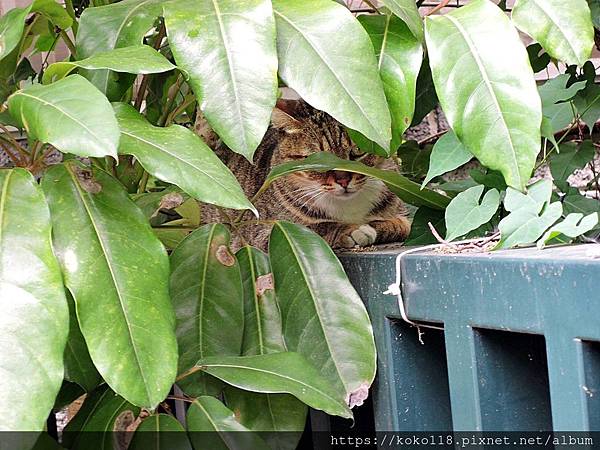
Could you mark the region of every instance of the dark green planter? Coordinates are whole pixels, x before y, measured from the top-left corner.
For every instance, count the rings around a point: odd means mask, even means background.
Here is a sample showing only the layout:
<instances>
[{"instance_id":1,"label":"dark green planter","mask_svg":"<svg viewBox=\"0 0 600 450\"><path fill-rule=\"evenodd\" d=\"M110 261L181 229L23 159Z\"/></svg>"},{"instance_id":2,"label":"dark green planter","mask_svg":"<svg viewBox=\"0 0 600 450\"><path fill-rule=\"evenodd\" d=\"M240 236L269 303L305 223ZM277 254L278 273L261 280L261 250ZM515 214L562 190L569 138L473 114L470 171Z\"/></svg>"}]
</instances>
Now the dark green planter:
<instances>
[{"instance_id":1,"label":"dark green planter","mask_svg":"<svg viewBox=\"0 0 600 450\"><path fill-rule=\"evenodd\" d=\"M419 342L416 328L401 320L396 296L382 294L395 279L395 261L398 251L355 254L345 254L341 258L351 280L367 304L373 322L378 350L378 374L373 394L376 431L529 431L546 430L573 431L600 430L600 280L600 244L544 249L523 249L481 254L444 255L431 252L407 254L402 263L403 297L410 320L435 323L444 327L444 331L421 328L423 344Z\"/></svg>"}]
</instances>

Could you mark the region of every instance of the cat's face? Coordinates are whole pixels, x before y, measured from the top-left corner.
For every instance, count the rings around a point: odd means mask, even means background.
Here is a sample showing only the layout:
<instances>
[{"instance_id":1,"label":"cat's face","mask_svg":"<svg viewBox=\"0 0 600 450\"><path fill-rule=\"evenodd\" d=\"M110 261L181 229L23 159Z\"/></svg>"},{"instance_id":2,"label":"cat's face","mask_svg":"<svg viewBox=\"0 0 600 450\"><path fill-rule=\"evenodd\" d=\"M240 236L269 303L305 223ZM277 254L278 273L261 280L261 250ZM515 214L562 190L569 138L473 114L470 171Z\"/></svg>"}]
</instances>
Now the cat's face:
<instances>
[{"instance_id":1,"label":"cat's face","mask_svg":"<svg viewBox=\"0 0 600 450\"><path fill-rule=\"evenodd\" d=\"M343 159L358 160L367 166L389 169L394 168L395 162L361 152L349 138L343 126L326 114L312 108L304 103L300 103L298 107L291 113L276 109L273 115L273 125L280 130L279 144L272 157L271 166L291 161L303 159L314 153L323 151L332 153ZM280 184L280 188L285 190L286 198L293 199L297 207L316 212L325 212L327 216L342 220L354 215L371 210L381 198L386 187L381 181L363 175L342 171L317 172L313 171L304 171L291 174Z\"/></svg>"}]
</instances>

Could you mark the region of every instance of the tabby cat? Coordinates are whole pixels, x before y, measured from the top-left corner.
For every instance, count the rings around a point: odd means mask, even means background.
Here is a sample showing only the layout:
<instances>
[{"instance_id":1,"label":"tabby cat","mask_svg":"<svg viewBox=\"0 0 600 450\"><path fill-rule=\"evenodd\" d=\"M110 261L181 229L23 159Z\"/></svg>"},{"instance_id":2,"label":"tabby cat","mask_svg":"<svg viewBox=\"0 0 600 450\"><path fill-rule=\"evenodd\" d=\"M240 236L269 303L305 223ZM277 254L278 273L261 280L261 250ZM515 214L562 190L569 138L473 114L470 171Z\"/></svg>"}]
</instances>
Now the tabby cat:
<instances>
[{"instance_id":1,"label":"tabby cat","mask_svg":"<svg viewBox=\"0 0 600 450\"><path fill-rule=\"evenodd\" d=\"M344 171L317 172L307 171L294 173L276 181L254 202L260 214L260 221L285 220L304 225L321 235L334 248L347 248L400 241L407 237L410 227L401 202L380 180ZM315 152L330 152L344 159L359 160L366 165L391 170L396 170L396 162L360 152L350 140L343 126L326 113L315 109L304 101L278 101L272 116L272 124L255 154L253 165L243 157L224 149L216 149L219 155L237 177L247 196L251 198L261 186L271 168L285 162L302 159ZM239 230L241 235L234 247L246 242L261 248L266 248L270 229L268 225L252 223L254 217L251 212L246 212ZM217 208L206 205L203 209L203 219L206 223L223 221L223 215ZM205 138L211 138L198 129L198 122L195 129Z\"/></svg>"}]
</instances>

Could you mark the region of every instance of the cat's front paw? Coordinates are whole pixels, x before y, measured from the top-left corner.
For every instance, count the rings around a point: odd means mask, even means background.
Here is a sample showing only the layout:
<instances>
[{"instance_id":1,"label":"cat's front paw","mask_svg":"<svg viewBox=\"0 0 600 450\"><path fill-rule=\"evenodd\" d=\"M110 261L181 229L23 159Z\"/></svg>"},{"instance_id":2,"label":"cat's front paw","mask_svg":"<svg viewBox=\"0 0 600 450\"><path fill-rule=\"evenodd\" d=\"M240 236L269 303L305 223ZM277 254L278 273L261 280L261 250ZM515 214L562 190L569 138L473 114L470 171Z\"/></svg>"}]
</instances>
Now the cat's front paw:
<instances>
[{"instance_id":1,"label":"cat's front paw","mask_svg":"<svg viewBox=\"0 0 600 450\"><path fill-rule=\"evenodd\" d=\"M372 245L376 242L377 236L377 232L374 228L367 224L365 224L349 230L349 232L343 236L342 235L341 243L344 248L363 247Z\"/></svg>"}]
</instances>

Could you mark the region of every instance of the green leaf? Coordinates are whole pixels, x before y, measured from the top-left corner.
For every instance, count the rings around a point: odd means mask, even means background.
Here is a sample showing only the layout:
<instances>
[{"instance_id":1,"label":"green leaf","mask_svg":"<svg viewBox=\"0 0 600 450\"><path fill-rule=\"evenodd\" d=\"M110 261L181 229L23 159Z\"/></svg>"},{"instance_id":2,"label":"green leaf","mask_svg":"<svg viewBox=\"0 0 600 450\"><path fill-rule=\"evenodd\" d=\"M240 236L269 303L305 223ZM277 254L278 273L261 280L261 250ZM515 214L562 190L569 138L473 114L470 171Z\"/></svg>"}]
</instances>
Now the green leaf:
<instances>
[{"instance_id":1,"label":"green leaf","mask_svg":"<svg viewBox=\"0 0 600 450\"><path fill-rule=\"evenodd\" d=\"M600 0L588 0L588 5L590 9L593 24L596 29L600 29Z\"/></svg>"},{"instance_id":2,"label":"green leaf","mask_svg":"<svg viewBox=\"0 0 600 450\"><path fill-rule=\"evenodd\" d=\"M403 21L391 15L385 16L381 15L377 16L361 15L359 20L368 33L374 46L378 62L379 70L391 115L392 123L392 140L391 147L392 151L397 148L401 141L401 136L411 124L415 107L416 84L423 57L423 49L421 43L411 32ZM412 0L408 2L415 4Z\"/></svg>"},{"instance_id":3,"label":"green leaf","mask_svg":"<svg viewBox=\"0 0 600 450\"><path fill-rule=\"evenodd\" d=\"M54 248L61 264L66 285L74 296L80 328L95 366L111 388L133 404L153 408L167 396L176 374L177 353L174 329L175 322L168 291L169 264L165 250L153 234L145 217L130 199L120 183L101 170L88 168L73 160L49 169L41 182L50 206L53 224Z\"/></svg>"},{"instance_id":4,"label":"green leaf","mask_svg":"<svg viewBox=\"0 0 600 450\"><path fill-rule=\"evenodd\" d=\"M67 30L71 27L73 20L66 10L64 6L58 3L54 0L34 0L31 8L31 12L39 12L49 19L54 25L63 30Z\"/></svg>"},{"instance_id":5,"label":"green leaf","mask_svg":"<svg viewBox=\"0 0 600 450\"><path fill-rule=\"evenodd\" d=\"M106 385L102 385L87 396L80 410L69 422L63 432L63 445L72 450L114 450L115 424L126 418L133 420L139 414L140 410L109 389Z\"/></svg>"},{"instance_id":6,"label":"green leaf","mask_svg":"<svg viewBox=\"0 0 600 450\"><path fill-rule=\"evenodd\" d=\"M512 213L500 221L499 228L501 235L501 240L496 248L510 248L519 245L524 245L533 243L542 236L542 234L560 218L562 214L562 206L560 202L556 202L548 205L541 215L525 208L522 208Z\"/></svg>"},{"instance_id":7,"label":"green leaf","mask_svg":"<svg viewBox=\"0 0 600 450\"><path fill-rule=\"evenodd\" d=\"M119 48L142 44L144 37L162 12L161 0L126 0L100 7L86 8L81 15L76 42L77 58L85 59L96 54ZM134 80L129 78L126 83L116 78L116 74L107 70L81 71L81 73L111 100L119 100Z\"/></svg>"},{"instance_id":8,"label":"green leaf","mask_svg":"<svg viewBox=\"0 0 600 450\"><path fill-rule=\"evenodd\" d=\"M243 281L245 317L242 355L258 355L287 351L283 339L281 317L274 290L273 281L268 256L256 248L245 246L235 254L239 263ZM272 449L285 450L295 450L306 422L307 406L292 395L284 394L264 394L245 391L229 387L225 392L227 404L236 412L239 422L251 430L264 432L263 437Z\"/></svg>"},{"instance_id":9,"label":"green leaf","mask_svg":"<svg viewBox=\"0 0 600 450\"><path fill-rule=\"evenodd\" d=\"M429 169L426 177L421 186L423 188L434 178L453 170L467 163L473 158L473 154L460 142L452 130L448 130L434 145L430 158Z\"/></svg>"},{"instance_id":10,"label":"green leaf","mask_svg":"<svg viewBox=\"0 0 600 450\"><path fill-rule=\"evenodd\" d=\"M554 135L554 128L551 121L545 116L542 117L541 132L541 136L545 138L550 141L553 145L554 149L558 152L559 150L558 144Z\"/></svg>"},{"instance_id":11,"label":"green leaf","mask_svg":"<svg viewBox=\"0 0 600 450\"><path fill-rule=\"evenodd\" d=\"M563 129L573 122L576 112L573 102L571 102L575 97L586 85L586 81L575 82L569 85L571 78L569 74L562 74L547 81L542 85L538 89L542 102L543 113L542 130L542 135L547 138L553 137L554 133Z\"/></svg>"},{"instance_id":12,"label":"green leaf","mask_svg":"<svg viewBox=\"0 0 600 450\"><path fill-rule=\"evenodd\" d=\"M235 254L239 264L243 284L245 317L244 322L244 334L242 348L242 355L257 355L269 353L281 352L286 350L283 338L281 316L275 295L273 280L268 256L260 250L246 245Z\"/></svg>"},{"instance_id":13,"label":"green leaf","mask_svg":"<svg viewBox=\"0 0 600 450\"><path fill-rule=\"evenodd\" d=\"M600 86L593 83L589 83L586 88L577 93L574 99L574 104L581 119L588 127L590 134L592 134L593 128L600 117Z\"/></svg>"},{"instance_id":14,"label":"green leaf","mask_svg":"<svg viewBox=\"0 0 600 450\"><path fill-rule=\"evenodd\" d=\"M13 8L0 18L0 60L1 60L13 51L20 42L24 30L25 20L30 11L31 6L24 8Z\"/></svg>"},{"instance_id":15,"label":"green leaf","mask_svg":"<svg viewBox=\"0 0 600 450\"><path fill-rule=\"evenodd\" d=\"M159 179L177 185L193 197L204 202L235 209L250 209L256 213L255 207L249 202L235 177L208 146L192 131L178 125L163 128L153 126L131 106L123 104L115 104L114 108L121 128L121 140L119 150L120 154L130 154L135 156L146 170Z\"/></svg>"},{"instance_id":16,"label":"green leaf","mask_svg":"<svg viewBox=\"0 0 600 450\"><path fill-rule=\"evenodd\" d=\"M190 234L171 254L171 267L170 292L177 319L177 337L180 357L179 364L179 374L193 367L199 359L217 355L240 355L244 324L244 317L242 283L239 266L235 258L230 252L230 233L223 224L208 224Z\"/></svg>"},{"instance_id":17,"label":"green leaf","mask_svg":"<svg viewBox=\"0 0 600 450\"><path fill-rule=\"evenodd\" d=\"M573 99L578 92L585 88L587 82L583 81L575 82L570 84L571 78L570 74L562 74L547 81L539 87L539 93L544 109L544 115L547 115L545 108L556 104L560 102L564 102Z\"/></svg>"},{"instance_id":18,"label":"green leaf","mask_svg":"<svg viewBox=\"0 0 600 450\"><path fill-rule=\"evenodd\" d=\"M426 56L423 62L417 79L416 90L415 109L412 122L410 126L415 126L421 123L427 114L429 114L438 104L438 99L433 80L428 58Z\"/></svg>"},{"instance_id":19,"label":"green leaf","mask_svg":"<svg viewBox=\"0 0 600 450\"><path fill-rule=\"evenodd\" d=\"M566 193L566 194L562 201L563 205L564 214L579 213L586 215L595 212L600 213L600 203L598 200L587 197L580 194L578 189L574 188L570 188Z\"/></svg>"},{"instance_id":20,"label":"green leaf","mask_svg":"<svg viewBox=\"0 0 600 450\"><path fill-rule=\"evenodd\" d=\"M445 226L444 211L434 210L425 207L421 207L416 211L411 224L411 231L405 242L406 246L435 244L439 242L437 240L433 235L428 224L431 223L440 235L445 234Z\"/></svg>"},{"instance_id":21,"label":"green leaf","mask_svg":"<svg viewBox=\"0 0 600 450\"><path fill-rule=\"evenodd\" d=\"M485 166L502 172L508 185L522 191L534 168L536 157L540 149L541 104L527 54L516 31L506 16L498 7L488 0L476 0L448 14L426 18L425 32L431 67L436 88L442 107L451 126L459 139Z\"/></svg>"},{"instance_id":22,"label":"green leaf","mask_svg":"<svg viewBox=\"0 0 600 450\"><path fill-rule=\"evenodd\" d=\"M305 100L315 108L325 111L346 126L359 132L385 149L389 149L391 137L391 120L372 45L368 35L347 8L328 0L272 0L277 27L277 40L279 59L279 73L285 84L296 91Z\"/></svg>"},{"instance_id":23,"label":"green leaf","mask_svg":"<svg viewBox=\"0 0 600 450\"><path fill-rule=\"evenodd\" d=\"M124 72L134 74L149 74L165 72L175 69L177 67L172 64L161 54L151 47L146 45L134 45L136 46L125 47L95 54L85 59L74 61L64 61L55 63L49 66L44 72L42 81L45 85L65 77L77 67L92 70L109 69L118 72Z\"/></svg>"},{"instance_id":24,"label":"green leaf","mask_svg":"<svg viewBox=\"0 0 600 450\"><path fill-rule=\"evenodd\" d=\"M272 450L296 450L305 427L308 410L307 406L295 397L289 394L267 394L250 392L229 386L225 390L225 397L228 407L235 411L237 420L244 426L253 431L258 431L260 435Z\"/></svg>"},{"instance_id":25,"label":"green leaf","mask_svg":"<svg viewBox=\"0 0 600 450\"><path fill-rule=\"evenodd\" d=\"M101 378L91 359L83 336L80 330L76 314L74 302L71 295L67 291L67 297L69 308L70 317L69 324L69 333L67 342L64 353L64 379L76 383L80 386L87 392L91 391L100 384Z\"/></svg>"},{"instance_id":26,"label":"green leaf","mask_svg":"<svg viewBox=\"0 0 600 450\"><path fill-rule=\"evenodd\" d=\"M551 61L551 57L543 49L539 43L535 43L530 45L526 48L532 68L535 74L544 70L548 66Z\"/></svg>"},{"instance_id":27,"label":"green leaf","mask_svg":"<svg viewBox=\"0 0 600 450\"><path fill-rule=\"evenodd\" d=\"M361 174L379 179L384 182L391 191L408 203L418 206L425 206L435 209L444 209L451 200L447 197L429 189L421 190L420 186L414 182L394 171L389 171L367 166L357 161L342 159L328 152L317 152L302 160L285 163L273 168L259 192L263 192L272 182L281 177L300 171L318 171L341 170Z\"/></svg>"},{"instance_id":28,"label":"green leaf","mask_svg":"<svg viewBox=\"0 0 600 450\"><path fill-rule=\"evenodd\" d=\"M270 450L268 445L259 437L258 433L252 432L238 422L233 412L214 397L206 396L200 396L189 407L186 418L188 431L193 445L195 449L225 450L241 450L245 449L260 450Z\"/></svg>"},{"instance_id":29,"label":"green leaf","mask_svg":"<svg viewBox=\"0 0 600 450\"><path fill-rule=\"evenodd\" d=\"M128 448L130 450L192 450L191 445L184 429L180 423L173 417L167 414L155 414L143 420L134 433L132 440Z\"/></svg>"},{"instance_id":30,"label":"green leaf","mask_svg":"<svg viewBox=\"0 0 600 450\"><path fill-rule=\"evenodd\" d=\"M0 429L7 431L40 431L44 429L47 417L63 380L63 352L67 338L68 322L68 309L64 293L60 268L53 254L50 237L51 233L50 215L43 194L31 174L23 169L2 169L0 173L0 305L2 312L0 316L0 332L2 336L2 351L0 355L0 365L3 369L0 396Z\"/></svg>"},{"instance_id":31,"label":"green leaf","mask_svg":"<svg viewBox=\"0 0 600 450\"><path fill-rule=\"evenodd\" d=\"M412 33L419 41L423 41L423 24L415 0L382 0L382 3L386 6L408 26Z\"/></svg>"},{"instance_id":32,"label":"green leaf","mask_svg":"<svg viewBox=\"0 0 600 450\"><path fill-rule=\"evenodd\" d=\"M393 147L396 143L392 143L389 150L384 149L384 148L367 138L363 135L357 131L349 128L345 128L350 138L359 149L366 153L368 153L386 157L395 152L395 147Z\"/></svg>"},{"instance_id":33,"label":"green leaf","mask_svg":"<svg viewBox=\"0 0 600 450\"><path fill-rule=\"evenodd\" d=\"M527 209L536 213L539 213L543 208L546 203L550 202L552 194L552 181L545 179L536 182L528 186L526 195L513 189L508 189L503 202L504 204L504 209L509 212L514 212L520 209Z\"/></svg>"},{"instance_id":34,"label":"green leaf","mask_svg":"<svg viewBox=\"0 0 600 450\"><path fill-rule=\"evenodd\" d=\"M592 141L587 140L579 145L572 143L561 144L560 149L560 153L552 156L550 160L550 167L552 176L557 187L563 192L567 191L569 185L567 181L571 174L576 170L582 168L592 161L595 155L595 150Z\"/></svg>"},{"instance_id":35,"label":"green leaf","mask_svg":"<svg viewBox=\"0 0 600 450\"><path fill-rule=\"evenodd\" d=\"M221 356L199 360L197 368L214 376L233 386L254 392L269 393L287 393L293 395L314 409L322 410L331 415L335 415L351 419L352 414L345 402L342 393L332 386L331 382L302 356L297 353L286 352L253 356L233 356L229 357Z\"/></svg>"},{"instance_id":36,"label":"green leaf","mask_svg":"<svg viewBox=\"0 0 600 450\"><path fill-rule=\"evenodd\" d=\"M561 235L565 235L571 238L577 237L593 229L598 224L599 218L598 213L593 213L584 217L583 214L577 213L573 213L566 216L564 220L550 228L538 242L536 247L542 248L551 240Z\"/></svg>"},{"instance_id":37,"label":"green leaf","mask_svg":"<svg viewBox=\"0 0 600 450\"><path fill-rule=\"evenodd\" d=\"M447 228L446 240L451 241L466 234L491 220L497 210L500 203L500 195L497 189L493 189L488 191L480 202L481 196L484 190L484 185L478 185L458 194L447 207L445 214L446 230Z\"/></svg>"},{"instance_id":38,"label":"green leaf","mask_svg":"<svg viewBox=\"0 0 600 450\"><path fill-rule=\"evenodd\" d=\"M555 223L562 216L562 206L561 202L550 203L552 192L552 181L544 179L528 186L526 195L509 187L504 200L504 209L511 213L501 220L498 227L501 234L501 239L496 248L508 248L525 244L531 244L537 241L547 229Z\"/></svg>"},{"instance_id":39,"label":"green leaf","mask_svg":"<svg viewBox=\"0 0 600 450\"><path fill-rule=\"evenodd\" d=\"M270 0L195 0L169 3L164 12L170 46L177 64L189 73L191 85L197 97L204 116L229 148L252 161L254 152L260 143L270 123L271 114L277 98L277 53L275 41L276 29Z\"/></svg>"},{"instance_id":40,"label":"green leaf","mask_svg":"<svg viewBox=\"0 0 600 450\"><path fill-rule=\"evenodd\" d=\"M594 31L589 8L585 0L517 0L512 11L512 20L518 28L538 41L551 56L568 64L575 64L582 66L591 55L594 42Z\"/></svg>"},{"instance_id":41,"label":"green leaf","mask_svg":"<svg viewBox=\"0 0 600 450\"><path fill-rule=\"evenodd\" d=\"M119 139L119 128L111 106L105 96L80 75L73 75L50 85L32 85L13 94L8 100L8 105L11 116L27 130L29 137L54 146L62 152L75 154L79 156L111 156L116 158Z\"/></svg>"},{"instance_id":42,"label":"green leaf","mask_svg":"<svg viewBox=\"0 0 600 450\"><path fill-rule=\"evenodd\" d=\"M365 308L360 298L348 280L340 263L333 252L321 237L304 227L289 222L277 221L270 235L269 254L271 261L278 261L272 266L275 285L283 320L284 337L288 350L303 354L327 378L330 384L346 395L346 401L352 406L362 403L374 378L376 366L376 350L374 345L372 328Z\"/></svg>"}]
</instances>

